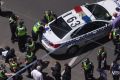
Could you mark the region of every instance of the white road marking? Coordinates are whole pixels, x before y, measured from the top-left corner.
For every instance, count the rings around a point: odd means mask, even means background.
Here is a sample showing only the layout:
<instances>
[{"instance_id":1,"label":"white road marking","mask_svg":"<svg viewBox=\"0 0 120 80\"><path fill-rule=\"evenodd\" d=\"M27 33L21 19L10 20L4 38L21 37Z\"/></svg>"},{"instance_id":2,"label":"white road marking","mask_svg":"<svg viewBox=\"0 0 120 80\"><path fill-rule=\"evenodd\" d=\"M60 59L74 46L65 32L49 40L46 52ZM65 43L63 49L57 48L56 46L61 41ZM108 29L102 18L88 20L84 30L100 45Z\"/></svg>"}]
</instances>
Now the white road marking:
<instances>
[{"instance_id":1,"label":"white road marking","mask_svg":"<svg viewBox=\"0 0 120 80\"><path fill-rule=\"evenodd\" d=\"M69 66L73 66L72 65L76 60L78 57L77 55L76 57L72 58L73 59L69 62Z\"/></svg>"}]
</instances>

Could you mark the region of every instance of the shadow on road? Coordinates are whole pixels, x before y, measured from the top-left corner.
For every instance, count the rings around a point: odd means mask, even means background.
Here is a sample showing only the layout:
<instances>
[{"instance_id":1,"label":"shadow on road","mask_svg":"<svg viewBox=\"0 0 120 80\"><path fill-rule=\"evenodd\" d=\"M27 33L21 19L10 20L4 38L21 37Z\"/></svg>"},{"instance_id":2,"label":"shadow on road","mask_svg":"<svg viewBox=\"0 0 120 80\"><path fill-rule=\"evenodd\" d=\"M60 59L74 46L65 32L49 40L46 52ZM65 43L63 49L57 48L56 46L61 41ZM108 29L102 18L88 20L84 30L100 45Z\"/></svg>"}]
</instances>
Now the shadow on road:
<instances>
[{"instance_id":1,"label":"shadow on road","mask_svg":"<svg viewBox=\"0 0 120 80\"><path fill-rule=\"evenodd\" d=\"M8 18L12 15L15 14L11 11L1 11L0 14L0 16Z\"/></svg>"},{"instance_id":2,"label":"shadow on road","mask_svg":"<svg viewBox=\"0 0 120 80\"><path fill-rule=\"evenodd\" d=\"M83 47L81 47L79 51L77 51L79 52L71 55L69 54L65 55L67 54L59 55L55 55L51 54L49 55L55 59L59 60L63 60L68 59L73 57L78 56L87 52L90 50L91 50L97 47L102 45L103 44L104 44L109 41L108 37L105 37L101 39L91 43Z\"/></svg>"}]
</instances>

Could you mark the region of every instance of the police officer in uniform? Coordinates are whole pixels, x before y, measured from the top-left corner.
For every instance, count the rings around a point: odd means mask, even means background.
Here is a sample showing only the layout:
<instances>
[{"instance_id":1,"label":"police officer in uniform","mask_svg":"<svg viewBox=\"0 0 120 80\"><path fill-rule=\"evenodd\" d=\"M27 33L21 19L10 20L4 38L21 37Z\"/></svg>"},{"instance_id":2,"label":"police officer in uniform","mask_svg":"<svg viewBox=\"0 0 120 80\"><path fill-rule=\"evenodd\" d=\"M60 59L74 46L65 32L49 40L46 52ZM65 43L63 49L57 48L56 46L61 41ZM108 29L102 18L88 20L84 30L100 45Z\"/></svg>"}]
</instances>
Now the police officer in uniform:
<instances>
[{"instance_id":1,"label":"police officer in uniform","mask_svg":"<svg viewBox=\"0 0 120 80\"><path fill-rule=\"evenodd\" d=\"M120 38L119 34L117 34L114 40L115 44L115 50L114 54L118 54L120 50Z\"/></svg>"},{"instance_id":2,"label":"police officer in uniform","mask_svg":"<svg viewBox=\"0 0 120 80\"><path fill-rule=\"evenodd\" d=\"M18 43L20 51L24 51L25 50L25 46L27 35L27 31L23 21L22 20L19 22L19 26L18 24L16 32L18 39Z\"/></svg>"},{"instance_id":3,"label":"police officer in uniform","mask_svg":"<svg viewBox=\"0 0 120 80\"><path fill-rule=\"evenodd\" d=\"M57 16L53 11L49 10L47 11L45 11L44 14L44 23L47 24L53 20L58 18L57 17Z\"/></svg>"},{"instance_id":4,"label":"police officer in uniform","mask_svg":"<svg viewBox=\"0 0 120 80\"><path fill-rule=\"evenodd\" d=\"M34 53L29 50L27 50L27 53L25 57L26 57L25 59L26 61L25 60L26 65L27 65L36 60L36 57ZM26 76L31 77L31 71L32 67L31 66L27 68L28 75Z\"/></svg>"},{"instance_id":5,"label":"police officer in uniform","mask_svg":"<svg viewBox=\"0 0 120 80\"><path fill-rule=\"evenodd\" d=\"M19 65L17 61L14 59L16 58L12 58L9 60L10 70L15 73L16 72L19 70Z\"/></svg>"},{"instance_id":6,"label":"police officer in uniform","mask_svg":"<svg viewBox=\"0 0 120 80\"><path fill-rule=\"evenodd\" d=\"M44 31L45 33L45 29L42 25L39 29L39 40L41 44L41 42L43 36Z\"/></svg>"},{"instance_id":7,"label":"police officer in uniform","mask_svg":"<svg viewBox=\"0 0 120 80\"><path fill-rule=\"evenodd\" d=\"M115 41L116 42L115 46L115 50L114 54L116 55L117 54L115 61L119 60L120 58L120 35L117 34Z\"/></svg>"},{"instance_id":8,"label":"police officer in uniform","mask_svg":"<svg viewBox=\"0 0 120 80\"><path fill-rule=\"evenodd\" d=\"M8 76L7 78L7 75L5 74L6 72L5 68L4 70L5 66L4 67L3 69L3 66L1 64L0 66L0 80L7 80Z\"/></svg>"},{"instance_id":9,"label":"police officer in uniform","mask_svg":"<svg viewBox=\"0 0 120 80\"><path fill-rule=\"evenodd\" d=\"M102 47L98 50L97 55L98 65L98 69L101 69L101 65L103 61L104 67L105 69L107 65L106 58L107 60L107 54L104 48L105 47Z\"/></svg>"},{"instance_id":10,"label":"police officer in uniform","mask_svg":"<svg viewBox=\"0 0 120 80\"><path fill-rule=\"evenodd\" d=\"M30 37L27 42L27 46L26 44L27 50L29 50L34 53L35 51L35 43Z\"/></svg>"},{"instance_id":11,"label":"police officer in uniform","mask_svg":"<svg viewBox=\"0 0 120 80\"><path fill-rule=\"evenodd\" d=\"M9 60L9 64L11 72L15 73L20 70L21 66L20 68L20 63L16 61L18 60L16 58L12 58ZM13 80L22 80L22 76L21 73L18 74L13 77Z\"/></svg>"},{"instance_id":12,"label":"police officer in uniform","mask_svg":"<svg viewBox=\"0 0 120 80\"><path fill-rule=\"evenodd\" d=\"M109 35L109 39L112 39L114 44L115 46L116 44L116 38L117 34L120 34L120 32L119 28L113 28L110 33Z\"/></svg>"},{"instance_id":13,"label":"police officer in uniform","mask_svg":"<svg viewBox=\"0 0 120 80\"><path fill-rule=\"evenodd\" d=\"M90 80L88 79L92 80L93 78L93 73L94 67L92 62L89 62L91 61L87 58L88 59L84 59L86 60L82 62L82 67L84 71L85 79L86 80Z\"/></svg>"},{"instance_id":14,"label":"police officer in uniform","mask_svg":"<svg viewBox=\"0 0 120 80\"><path fill-rule=\"evenodd\" d=\"M110 67L110 72L112 73L113 79L114 80L119 80L120 74L120 67L119 69L120 65L120 64L119 64L115 61L114 60Z\"/></svg>"},{"instance_id":15,"label":"police officer in uniform","mask_svg":"<svg viewBox=\"0 0 120 80\"><path fill-rule=\"evenodd\" d=\"M9 19L10 28L12 36L11 34L11 42L12 40L13 44L16 39L16 30L17 26L18 18L15 14L12 14Z\"/></svg>"},{"instance_id":16,"label":"police officer in uniform","mask_svg":"<svg viewBox=\"0 0 120 80\"><path fill-rule=\"evenodd\" d=\"M7 80L7 76L5 75L5 71L4 70L0 70L0 80Z\"/></svg>"},{"instance_id":17,"label":"police officer in uniform","mask_svg":"<svg viewBox=\"0 0 120 80\"><path fill-rule=\"evenodd\" d=\"M39 31L41 26L43 26L41 22L39 21L33 26L32 31L32 39L35 41L37 41L38 37L40 31Z\"/></svg>"}]
</instances>

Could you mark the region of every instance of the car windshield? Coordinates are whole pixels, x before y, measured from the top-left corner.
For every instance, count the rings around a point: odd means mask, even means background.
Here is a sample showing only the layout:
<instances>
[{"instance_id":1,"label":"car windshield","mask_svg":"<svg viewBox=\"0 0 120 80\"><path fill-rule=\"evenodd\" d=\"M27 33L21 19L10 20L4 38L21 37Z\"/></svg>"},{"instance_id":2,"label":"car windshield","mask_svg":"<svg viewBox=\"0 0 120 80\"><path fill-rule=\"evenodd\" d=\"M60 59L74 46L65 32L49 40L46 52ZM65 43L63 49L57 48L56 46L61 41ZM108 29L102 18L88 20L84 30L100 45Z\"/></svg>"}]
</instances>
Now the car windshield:
<instances>
[{"instance_id":1,"label":"car windshield","mask_svg":"<svg viewBox=\"0 0 120 80\"><path fill-rule=\"evenodd\" d=\"M96 19L101 20L111 20L112 17L111 16L105 8L97 4L92 4L90 5L85 5L85 6L93 15Z\"/></svg>"},{"instance_id":2,"label":"car windshield","mask_svg":"<svg viewBox=\"0 0 120 80\"><path fill-rule=\"evenodd\" d=\"M62 17L59 18L50 24L50 27L53 32L61 39L70 31L72 30L70 26L64 21Z\"/></svg>"}]
</instances>

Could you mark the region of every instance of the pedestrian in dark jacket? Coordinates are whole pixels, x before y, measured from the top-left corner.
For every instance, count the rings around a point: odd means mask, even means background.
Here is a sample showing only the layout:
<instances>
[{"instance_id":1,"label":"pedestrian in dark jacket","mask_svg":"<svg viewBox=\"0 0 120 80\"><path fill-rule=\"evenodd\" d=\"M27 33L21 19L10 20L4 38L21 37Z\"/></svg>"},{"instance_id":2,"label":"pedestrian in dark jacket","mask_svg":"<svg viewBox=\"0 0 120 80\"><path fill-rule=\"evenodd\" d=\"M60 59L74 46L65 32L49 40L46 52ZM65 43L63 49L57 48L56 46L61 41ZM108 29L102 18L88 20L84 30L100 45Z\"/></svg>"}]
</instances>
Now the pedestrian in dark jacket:
<instances>
[{"instance_id":1,"label":"pedestrian in dark jacket","mask_svg":"<svg viewBox=\"0 0 120 80\"><path fill-rule=\"evenodd\" d=\"M114 60L110 67L110 71L113 77L113 80L119 80L120 76L120 71L119 66L120 64L119 64L115 61Z\"/></svg>"},{"instance_id":2,"label":"pedestrian in dark jacket","mask_svg":"<svg viewBox=\"0 0 120 80\"><path fill-rule=\"evenodd\" d=\"M8 53L6 55L5 62L8 63L9 61L9 59L14 58L16 58L15 51L13 47L9 52L8 50Z\"/></svg>"},{"instance_id":3,"label":"pedestrian in dark jacket","mask_svg":"<svg viewBox=\"0 0 120 80\"><path fill-rule=\"evenodd\" d=\"M60 76L61 78L61 67L60 63L56 61L55 66L53 67L51 67L53 77L55 77L55 80L61 80Z\"/></svg>"},{"instance_id":4,"label":"pedestrian in dark jacket","mask_svg":"<svg viewBox=\"0 0 120 80\"><path fill-rule=\"evenodd\" d=\"M2 56L5 60L5 63L9 63L9 59L11 58L15 58L16 57L14 48L10 49L10 47L6 46L5 49L2 49Z\"/></svg>"},{"instance_id":5,"label":"pedestrian in dark jacket","mask_svg":"<svg viewBox=\"0 0 120 80\"><path fill-rule=\"evenodd\" d=\"M16 34L16 30L18 22L18 16L17 16L14 14L12 14L9 18L9 22L11 33L11 40L13 44L17 38Z\"/></svg>"},{"instance_id":6,"label":"pedestrian in dark jacket","mask_svg":"<svg viewBox=\"0 0 120 80\"><path fill-rule=\"evenodd\" d=\"M62 80L71 80L71 67L67 64L63 65L65 66L65 71L62 76Z\"/></svg>"}]
</instances>

